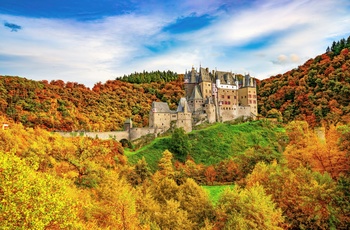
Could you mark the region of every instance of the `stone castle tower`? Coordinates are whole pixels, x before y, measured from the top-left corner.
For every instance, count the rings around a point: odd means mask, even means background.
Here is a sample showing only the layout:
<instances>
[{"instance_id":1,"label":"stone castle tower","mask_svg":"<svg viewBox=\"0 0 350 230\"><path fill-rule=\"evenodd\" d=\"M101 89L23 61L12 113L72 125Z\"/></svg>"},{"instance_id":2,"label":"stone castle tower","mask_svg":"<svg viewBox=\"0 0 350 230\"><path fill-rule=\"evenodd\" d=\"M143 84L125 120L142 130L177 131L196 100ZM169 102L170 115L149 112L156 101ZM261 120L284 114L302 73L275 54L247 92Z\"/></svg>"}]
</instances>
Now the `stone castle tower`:
<instances>
[{"instance_id":1,"label":"stone castle tower","mask_svg":"<svg viewBox=\"0 0 350 230\"><path fill-rule=\"evenodd\" d=\"M198 71L192 67L191 71L185 73L185 92L189 107L192 112L193 116L199 118L205 116L208 122L223 121L232 120L239 117L251 117L255 118L257 114L256 84L256 80L249 75L246 75L241 79L231 72L215 71L210 72L208 68L204 68L200 67Z\"/></svg>"},{"instance_id":2,"label":"stone castle tower","mask_svg":"<svg viewBox=\"0 0 350 230\"><path fill-rule=\"evenodd\" d=\"M179 102L178 107L176 111L170 110L168 104L165 102L152 102L152 108L149 115L149 126L150 128L167 130L172 127L175 126L179 128L181 127L187 132L192 131L192 114L187 102L186 98L181 98Z\"/></svg>"}]
</instances>

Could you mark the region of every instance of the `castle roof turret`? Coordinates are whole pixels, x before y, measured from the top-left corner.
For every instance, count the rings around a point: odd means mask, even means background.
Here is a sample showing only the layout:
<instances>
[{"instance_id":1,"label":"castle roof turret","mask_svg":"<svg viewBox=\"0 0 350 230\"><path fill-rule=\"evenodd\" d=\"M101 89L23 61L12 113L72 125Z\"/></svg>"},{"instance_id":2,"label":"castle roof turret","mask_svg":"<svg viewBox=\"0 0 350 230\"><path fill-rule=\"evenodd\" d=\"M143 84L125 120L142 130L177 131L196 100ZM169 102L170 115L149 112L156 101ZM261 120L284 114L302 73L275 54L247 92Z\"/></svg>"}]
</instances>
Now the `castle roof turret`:
<instances>
[{"instance_id":1,"label":"castle roof turret","mask_svg":"<svg viewBox=\"0 0 350 230\"><path fill-rule=\"evenodd\" d=\"M191 112L188 105L186 98L181 98L178 105L177 112L182 112L189 113Z\"/></svg>"},{"instance_id":2,"label":"castle roof turret","mask_svg":"<svg viewBox=\"0 0 350 230\"><path fill-rule=\"evenodd\" d=\"M235 84L235 77L233 73L229 72L216 71L216 79L219 79L222 85L223 84L233 84L231 85Z\"/></svg>"},{"instance_id":3,"label":"castle roof turret","mask_svg":"<svg viewBox=\"0 0 350 230\"><path fill-rule=\"evenodd\" d=\"M200 77L199 81L202 82L211 82L211 78L210 76L209 69L207 68L202 68L201 66L200 71Z\"/></svg>"},{"instance_id":4,"label":"castle roof turret","mask_svg":"<svg viewBox=\"0 0 350 230\"><path fill-rule=\"evenodd\" d=\"M196 85L194 89L190 98L192 100L199 99L203 99L203 97L201 93L200 89L198 85Z\"/></svg>"}]
</instances>

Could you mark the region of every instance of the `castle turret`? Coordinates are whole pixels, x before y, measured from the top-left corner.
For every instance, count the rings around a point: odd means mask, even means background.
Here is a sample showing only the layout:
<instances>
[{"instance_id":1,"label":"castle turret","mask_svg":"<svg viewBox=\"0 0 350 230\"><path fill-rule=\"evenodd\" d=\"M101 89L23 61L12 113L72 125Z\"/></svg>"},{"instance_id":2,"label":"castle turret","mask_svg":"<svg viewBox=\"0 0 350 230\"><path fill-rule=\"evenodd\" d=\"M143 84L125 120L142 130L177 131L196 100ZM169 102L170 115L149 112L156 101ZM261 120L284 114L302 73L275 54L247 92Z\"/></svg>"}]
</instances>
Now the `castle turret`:
<instances>
[{"instance_id":1,"label":"castle turret","mask_svg":"<svg viewBox=\"0 0 350 230\"><path fill-rule=\"evenodd\" d=\"M181 127L187 132L193 131L192 130L192 114L188 104L186 98L181 98L178 105L177 111L177 116L176 127L180 128Z\"/></svg>"},{"instance_id":2,"label":"castle turret","mask_svg":"<svg viewBox=\"0 0 350 230\"><path fill-rule=\"evenodd\" d=\"M132 122L131 118L127 118L124 123L124 130L126 131L130 131L132 128Z\"/></svg>"}]
</instances>

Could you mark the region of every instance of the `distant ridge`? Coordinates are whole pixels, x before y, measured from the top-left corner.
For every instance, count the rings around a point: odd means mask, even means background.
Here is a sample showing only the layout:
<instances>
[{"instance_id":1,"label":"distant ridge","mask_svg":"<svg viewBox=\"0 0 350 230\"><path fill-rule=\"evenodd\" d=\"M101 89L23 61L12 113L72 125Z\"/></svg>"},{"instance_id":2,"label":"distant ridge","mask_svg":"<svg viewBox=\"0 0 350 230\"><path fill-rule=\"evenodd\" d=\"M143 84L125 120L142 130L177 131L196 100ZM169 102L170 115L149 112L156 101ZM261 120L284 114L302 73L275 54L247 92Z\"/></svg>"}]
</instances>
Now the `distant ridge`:
<instances>
[{"instance_id":1,"label":"distant ridge","mask_svg":"<svg viewBox=\"0 0 350 230\"><path fill-rule=\"evenodd\" d=\"M94 87L90 89L81 84L74 82L63 82L62 80L46 81L34 81L19 77L5 76L0 76L0 114L10 120L21 123L27 127L41 127L52 131L56 130L61 131L112 131L121 130L126 119L132 118L135 127L148 126L148 115L153 101L163 101L168 103L172 109L175 109L180 98L184 95L183 86L183 75L179 79L167 82L163 80L156 82L140 84L133 84L117 80L110 80L105 83L96 83Z\"/></svg>"},{"instance_id":2,"label":"distant ridge","mask_svg":"<svg viewBox=\"0 0 350 230\"><path fill-rule=\"evenodd\" d=\"M305 120L312 126L318 126L322 124L327 124L346 123L350 122L350 56L349 52L350 44L350 36L347 40L343 39L338 42L333 42L332 48L327 47L327 52L314 58L309 60L297 68L282 74L277 75L261 81L258 85L258 91L259 113L264 116L272 109L277 109L282 113L284 121L301 120Z\"/></svg>"}]
</instances>

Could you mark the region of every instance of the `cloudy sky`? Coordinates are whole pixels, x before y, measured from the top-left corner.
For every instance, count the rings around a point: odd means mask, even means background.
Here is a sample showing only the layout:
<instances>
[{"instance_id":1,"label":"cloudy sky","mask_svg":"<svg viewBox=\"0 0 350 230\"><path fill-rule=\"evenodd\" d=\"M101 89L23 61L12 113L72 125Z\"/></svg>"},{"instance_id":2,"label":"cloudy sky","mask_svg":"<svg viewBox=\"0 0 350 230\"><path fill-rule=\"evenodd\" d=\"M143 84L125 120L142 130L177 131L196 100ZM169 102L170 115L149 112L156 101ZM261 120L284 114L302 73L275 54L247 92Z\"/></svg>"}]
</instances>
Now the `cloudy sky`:
<instances>
[{"instance_id":1,"label":"cloudy sky","mask_svg":"<svg viewBox=\"0 0 350 230\"><path fill-rule=\"evenodd\" d=\"M283 73L302 64L308 59L325 52L326 48L335 40L350 36L350 1L344 0L147 0L0 0L0 75L14 75L36 80L50 80L57 79L82 83L90 87L100 81L104 81L137 71L168 70L183 73L190 68L199 66L238 73L249 73L255 77L263 79L279 73Z\"/></svg>"}]
</instances>

